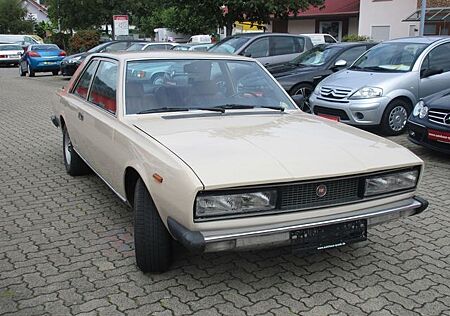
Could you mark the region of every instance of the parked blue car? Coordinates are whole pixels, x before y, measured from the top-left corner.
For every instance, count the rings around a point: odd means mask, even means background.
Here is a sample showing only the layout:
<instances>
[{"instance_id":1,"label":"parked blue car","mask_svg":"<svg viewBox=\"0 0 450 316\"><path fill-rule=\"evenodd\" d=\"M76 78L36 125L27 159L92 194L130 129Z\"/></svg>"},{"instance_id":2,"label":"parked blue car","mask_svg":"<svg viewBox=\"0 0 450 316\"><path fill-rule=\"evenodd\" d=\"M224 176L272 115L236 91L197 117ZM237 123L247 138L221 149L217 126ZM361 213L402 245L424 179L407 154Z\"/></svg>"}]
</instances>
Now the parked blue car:
<instances>
[{"instance_id":1,"label":"parked blue car","mask_svg":"<svg viewBox=\"0 0 450 316\"><path fill-rule=\"evenodd\" d=\"M53 75L58 75L60 67L61 62L66 56L66 52L60 49L57 45L51 44L33 44L28 46L25 52L22 56L19 67L20 76L25 76L27 72L30 77L34 77L36 72L52 72Z\"/></svg>"}]
</instances>

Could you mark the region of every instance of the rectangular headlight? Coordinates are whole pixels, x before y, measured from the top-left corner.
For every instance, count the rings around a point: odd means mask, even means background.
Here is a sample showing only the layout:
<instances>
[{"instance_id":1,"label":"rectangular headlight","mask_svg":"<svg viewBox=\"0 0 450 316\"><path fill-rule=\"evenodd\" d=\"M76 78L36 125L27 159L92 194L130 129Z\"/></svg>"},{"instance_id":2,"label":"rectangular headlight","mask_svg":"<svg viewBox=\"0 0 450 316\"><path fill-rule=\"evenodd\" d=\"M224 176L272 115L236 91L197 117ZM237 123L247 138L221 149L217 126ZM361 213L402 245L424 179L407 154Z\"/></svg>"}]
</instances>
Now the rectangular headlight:
<instances>
[{"instance_id":1,"label":"rectangular headlight","mask_svg":"<svg viewBox=\"0 0 450 316\"><path fill-rule=\"evenodd\" d=\"M254 192L246 192L235 194L225 194L221 195L217 194L206 194L197 196L195 213L196 217L205 217L220 216L235 215L244 213L273 210L276 206L277 194L276 190L266 190L268 191Z\"/></svg>"},{"instance_id":2,"label":"rectangular headlight","mask_svg":"<svg viewBox=\"0 0 450 316\"><path fill-rule=\"evenodd\" d=\"M411 189L416 187L418 179L419 171L417 170L410 170L401 172L388 174L384 175L380 175L368 178L365 181L365 187L364 196L370 196L388 193L407 189Z\"/></svg>"}]
</instances>

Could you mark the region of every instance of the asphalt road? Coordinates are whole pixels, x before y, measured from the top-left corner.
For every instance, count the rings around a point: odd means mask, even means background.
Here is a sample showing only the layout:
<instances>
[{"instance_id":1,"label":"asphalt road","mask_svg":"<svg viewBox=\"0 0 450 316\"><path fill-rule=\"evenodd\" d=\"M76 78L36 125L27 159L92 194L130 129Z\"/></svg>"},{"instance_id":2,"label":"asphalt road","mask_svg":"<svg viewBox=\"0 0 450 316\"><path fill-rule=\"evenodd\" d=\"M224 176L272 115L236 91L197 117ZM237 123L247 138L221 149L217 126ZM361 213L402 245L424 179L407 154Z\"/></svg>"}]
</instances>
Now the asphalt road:
<instances>
[{"instance_id":1,"label":"asphalt road","mask_svg":"<svg viewBox=\"0 0 450 316\"><path fill-rule=\"evenodd\" d=\"M367 242L307 255L294 255L287 249L238 253L225 253L196 256L177 247L173 269L161 275L143 274L135 267L131 211L94 175L73 178L67 175L63 166L61 133L49 121L51 104L58 101L55 91L67 83L66 79L38 74L36 78L20 78L16 68L0 68L0 315L69 315L74 314L105 315L125 314L136 315L215 315L219 314L234 315L450 315L450 157L435 153L409 143L404 135L392 139L407 146L427 162L419 194L430 201L430 207L421 215L371 229Z\"/></svg>"}]
</instances>

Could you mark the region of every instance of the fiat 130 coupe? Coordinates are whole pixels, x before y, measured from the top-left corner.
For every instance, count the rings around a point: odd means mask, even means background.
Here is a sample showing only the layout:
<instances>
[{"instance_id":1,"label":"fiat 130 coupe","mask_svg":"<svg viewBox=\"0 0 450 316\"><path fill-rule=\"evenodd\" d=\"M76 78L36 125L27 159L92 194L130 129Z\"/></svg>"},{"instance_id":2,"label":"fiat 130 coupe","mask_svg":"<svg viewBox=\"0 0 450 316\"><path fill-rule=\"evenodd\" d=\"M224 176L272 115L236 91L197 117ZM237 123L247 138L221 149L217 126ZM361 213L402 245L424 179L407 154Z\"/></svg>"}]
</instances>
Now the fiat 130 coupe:
<instances>
[{"instance_id":1,"label":"fiat 130 coupe","mask_svg":"<svg viewBox=\"0 0 450 316\"><path fill-rule=\"evenodd\" d=\"M297 251L325 249L367 239L367 229L374 225L420 213L429 204L415 194L423 169L423 162L408 150L388 140L358 129L300 111L301 97L291 98L260 63L247 57L183 52L93 53L81 65L66 88L60 92L61 102L55 106L52 120L62 131L64 165L71 176L81 175L92 170L124 201L133 208L135 249L137 265L143 272L162 272L171 266L173 240L197 253L288 246Z\"/></svg>"}]
</instances>

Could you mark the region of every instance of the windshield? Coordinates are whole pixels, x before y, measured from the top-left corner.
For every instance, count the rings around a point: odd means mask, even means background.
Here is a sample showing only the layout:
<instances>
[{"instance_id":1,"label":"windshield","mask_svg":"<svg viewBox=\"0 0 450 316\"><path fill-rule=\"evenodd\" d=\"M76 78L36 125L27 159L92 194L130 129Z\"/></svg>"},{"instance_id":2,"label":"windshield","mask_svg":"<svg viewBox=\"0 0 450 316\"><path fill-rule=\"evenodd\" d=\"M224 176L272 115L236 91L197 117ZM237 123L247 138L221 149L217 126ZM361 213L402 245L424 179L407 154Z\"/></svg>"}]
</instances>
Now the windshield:
<instances>
[{"instance_id":1,"label":"windshield","mask_svg":"<svg viewBox=\"0 0 450 316\"><path fill-rule=\"evenodd\" d=\"M34 45L32 46L32 50L59 50L59 47L55 45L51 44L46 44L48 45Z\"/></svg>"},{"instance_id":2,"label":"windshield","mask_svg":"<svg viewBox=\"0 0 450 316\"><path fill-rule=\"evenodd\" d=\"M232 37L226 38L209 49L210 52L223 53L233 54L234 53L239 50L242 46L250 40L251 39L247 37L243 37L239 36L240 37Z\"/></svg>"},{"instance_id":3,"label":"windshield","mask_svg":"<svg viewBox=\"0 0 450 316\"><path fill-rule=\"evenodd\" d=\"M125 90L126 102L126 114L136 114L149 112L186 111L192 109L220 109L266 107L283 110L296 108L284 92L268 74L257 63L250 61L238 61L195 59L188 60L151 60L131 61L127 63L126 86Z\"/></svg>"},{"instance_id":4,"label":"windshield","mask_svg":"<svg viewBox=\"0 0 450 316\"><path fill-rule=\"evenodd\" d=\"M23 50L21 46L19 45L0 45L0 51L14 50L18 50L22 51Z\"/></svg>"},{"instance_id":5,"label":"windshield","mask_svg":"<svg viewBox=\"0 0 450 316\"><path fill-rule=\"evenodd\" d=\"M399 43L383 43L376 46L365 53L352 65L351 70L382 72L407 72L412 70L415 62L419 56L427 46L427 44L411 43Z\"/></svg>"},{"instance_id":6,"label":"windshield","mask_svg":"<svg viewBox=\"0 0 450 316\"><path fill-rule=\"evenodd\" d=\"M128 51L138 51L142 50L142 48L147 44L143 43L134 43L136 44L132 44L128 49L125 50Z\"/></svg>"},{"instance_id":7,"label":"windshield","mask_svg":"<svg viewBox=\"0 0 450 316\"><path fill-rule=\"evenodd\" d=\"M292 63L299 65L308 66L320 66L326 63L335 56L335 54L341 49L337 47L328 47L322 44L317 46L306 52L302 54L293 60Z\"/></svg>"},{"instance_id":8,"label":"windshield","mask_svg":"<svg viewBox=\"0 0 450 316\"><path fill-rule=\"evenodd\" d=\"M92 48L87 51L89 53L96 53L101 51L102 49L110 44L111 43L107 42L96 46Z\"/></svg>"}]
</instances>

